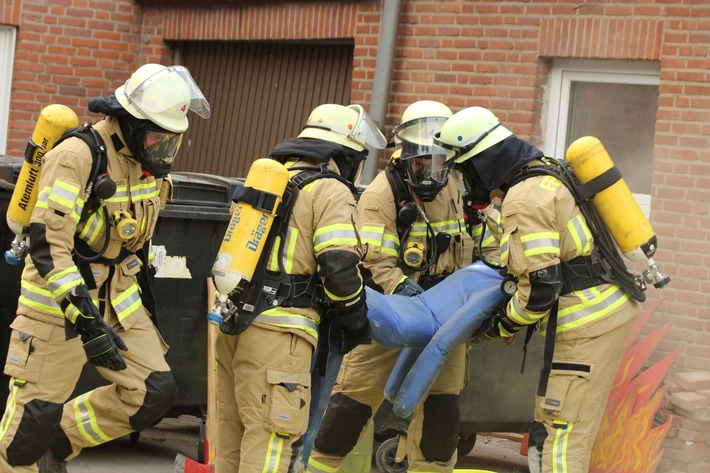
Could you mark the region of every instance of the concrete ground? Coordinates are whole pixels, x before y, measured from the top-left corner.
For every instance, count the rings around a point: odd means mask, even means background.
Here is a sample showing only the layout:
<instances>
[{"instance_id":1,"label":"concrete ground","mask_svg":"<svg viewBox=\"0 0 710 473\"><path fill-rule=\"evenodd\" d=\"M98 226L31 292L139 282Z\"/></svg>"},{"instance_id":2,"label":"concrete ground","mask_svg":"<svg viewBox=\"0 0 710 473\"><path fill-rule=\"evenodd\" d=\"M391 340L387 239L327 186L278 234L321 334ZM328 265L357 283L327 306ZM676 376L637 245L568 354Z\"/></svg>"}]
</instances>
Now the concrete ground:
<instances>
[{"instance_id":1,"label":"concrete ground","mask_svg":"<svg viewBox=\"0 0 710 473\"><path fill-rule=\"evenodd\" d=\"M68 473L185 473L176 470L174 463L177 453L192 459L197 459L197 452L199 436L199 419L192 416L180 416L182 417L165 419L155 426L142 432L137 442L128 436L100 446L83 451L77 458L68 465ZM457 469L471 469L494 473L528 473L527 458L519 453L521 437L519 434L479 434L475 446L469 455L459 459ZM371 473L380 473L373 460Z\"/></svg>"}]
</instances>

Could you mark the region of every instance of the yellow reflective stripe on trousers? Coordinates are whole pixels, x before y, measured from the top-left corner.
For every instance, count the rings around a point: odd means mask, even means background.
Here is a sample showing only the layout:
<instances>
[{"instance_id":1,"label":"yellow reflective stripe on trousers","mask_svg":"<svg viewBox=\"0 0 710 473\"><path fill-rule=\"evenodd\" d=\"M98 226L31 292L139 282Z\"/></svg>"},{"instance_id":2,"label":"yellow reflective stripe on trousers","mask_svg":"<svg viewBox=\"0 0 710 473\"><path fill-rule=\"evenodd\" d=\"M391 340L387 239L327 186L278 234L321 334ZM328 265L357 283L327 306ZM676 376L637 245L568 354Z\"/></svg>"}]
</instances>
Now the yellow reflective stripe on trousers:
<instances>
[{"instance_id":1,"label":"yellow reflective stripe on trousers","mask_svg":"<svg viewBox=\"0 0 710 473\"><path fill-rule=\"evenodd\" d=\"M104 443L113 439L103 432L99 426L96 419L96 415L90 400L90 395L94 392L91 391L80 396L73 401L73 406L76 424L81 435L89 442L94 445L98 445Z\"/></svg>"},{"instance_id":2,"label":"yellow reflective stripe on trousers","mask_svg":"<svg viewBox=\"0 0 710 473\"><path fill-rule=\"evenodd\" d=\"M134 282L131 287L126 290L112 300L112 305L114 308L119 321L123 320L126 317L134 312L142 303L140 295L139 286Z\"/></svg>"},{"instance_id":3,"label":"yellow reflective stripe on trousers","mask_svg":"<svg viewBox=\"0 0 710 473\"><path fill-rule=\"evenodd\" d=\"M315 252L319 252L329 247L339 245L347 245L354 246L358 244L357 235L352 224L348 223L349 224L336 224L323 227L316 230L313 237L313 244Z\"/></svg>"},{"instance_id":4,"label":"yellow reflective stripe on trousers","mask_svg":"<svg viewBox=\"0 0 710 473\"><path fill-rule=\"evenodd\" d=\"M555 421L552 426L557 429L556 431L552 449L552 469L553 473L576 473L574 472L569 472L567 466L567 452L569 437L573 427L572 421L568 423L560 421Z\"/></svg>"},{"instance_id":5,"label":"yellow reflective stripe on trousers","mask_svg":"<svg viewBox=\"0 0 710 473\"><path fill-rule=\"evenodd\" d=\"M23 279L21 281L21 290L19 300L20 303L36 310L60 317L64 316L61 309L47 289L36 286Z\"/></svg>"},{"instance_id":6,"label":"yellow reflective stripe on trousers","mask_svg":"<svg viewBox=\"0 0 710 473\"><path fill-rule=\"evenodd\" d=\"M308 464L306 469L306 473L334 473L338 471L339 467L330 467L316 461L311 457L308 461Z\"/></svg>"},{"instance_id":7,"label":"yellow reflective stripe on trousers","mask_svg":"<svg viewBox=\"0 0 710 473\"><path fill-rule=\"evenodd\" d=\"M84 283L83 279L77 267L74 265L53 275L47 279L47 285L53 299L55 300L60 296L68 292L73 288L83 283Z\"/></svg>"},{"instance_id":8,"label":"yellow reflective stripe on trousers","mask_svg":"<svg viewBox=\"0 0 710 473\"><path fill-rule=\"evenodd\" d=\"M318 338L318 324L309 317L277 309L270 309L258 315L254 320L254 322L285 328L300 329L316 339Z\"/></svg>"},{"instance_id":9,"label":"yellow reflective stripe on trousers","mask_svg":"<svg viewBox=\"0 0 710 473\"><path fill-rule=\"evenodd\" d=\"M11 377L9 383L9 392L6 404L6 408L0 426L0 440L3 439L13 418L16 411L16 400L18 389L27 381L17 378Z\"/></svg>"},{"instance_id":10,"label":"yellow reflective stripe on trousers","mask_svg":"<svg viewBox=\"0 0 710 473\"><path fill-rule=\"evenodd\" d=\"M277 472L279 467L280 462L283 451L283 446L284 440L288 438L288 436L282 436L276 433L272 433L270 438L263 469L262 468L262 473L270 473Z\"/></svg>"}]
</instances>

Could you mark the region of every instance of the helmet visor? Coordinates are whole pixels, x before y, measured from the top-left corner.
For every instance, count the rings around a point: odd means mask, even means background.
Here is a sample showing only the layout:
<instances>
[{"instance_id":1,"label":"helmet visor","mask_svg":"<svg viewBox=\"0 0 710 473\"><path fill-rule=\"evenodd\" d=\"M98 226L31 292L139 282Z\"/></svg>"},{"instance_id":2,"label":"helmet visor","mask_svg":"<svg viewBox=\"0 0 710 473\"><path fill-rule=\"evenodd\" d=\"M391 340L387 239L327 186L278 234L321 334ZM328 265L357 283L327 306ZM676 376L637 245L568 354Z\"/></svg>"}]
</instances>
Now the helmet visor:
<instances>
[{"instance_id":1,"label":"helmet visor","mask_svg":"<svg viewBox=\"0 0 710 473\"><path fill-rule=\"evenodd\" d=\"M409 180L412 185L419 187L436 187L445 184L449 173L450 167L442 155L426 154L415 156L405 159L401 159L401 162L404 166Z\"/></svg>"},{"instance_id":2,"label":"helmet visor","mask_svg":"<svg viewBox=\"0 0 710 473\"><path fill-rule=\"evenodd\" d=\"M344 131L344 133L349 139L363 146L376 149L384 149L387 143L386 139L376 124L360 105L351 105L347 107L359 112L359 117L358 121L353 130ZM335 130L342 133L343 131Z\"/></svg>"},{"instance_id":3,"label":"helmet visor","mask_svg":"<svg viewBox=\"0 0 710 473\"><path fill-rule=\"evenodd\" d=\"M398 126L393 130L396 148L401 150L401 157L404 159L413 156L432 153L433 139L435 134L440 132L441 128L446 120L444 117L427 117L408 121Z\"/></svg>"},{"instance_id":4,"label":"helmet visor","mask_svg":"<svg viewBox=\"0 0 710 473\"><path fill-rule=\"evenodd\" d=\"M172 164L182 142L182 134L169 133L150 130L145 133L143 141L143 153L144 157L148 162L156 164Z\"/></svg>"},{"instance_id":5,"label":"helmet visor","mask_svg":"<svg viewBox=\"0 0 710 473\"><path fill-rule=\"evenodd\" d=\"M442 155L446 162L453 164L454 160L460 155L460 149L458 146L454 146L440 140L440 132L436 132L433 138L432 154L438 155Z\"/></svg>"},{"instance_id":6,"label":"helmet visor","mask_svg":"<svg viewBox=\"0 0 710 473\"><path fill-rule=\"evenodd\" d=\"M160 70L141 83L134 89L130 89L130 79L126 84L124 91L127 101L146 117L151 117L171 112L176 105L176 98L178 102L183 96L190 101L188 105L177 102L178 107L187 107L201 117L207 119L210 115L210 108L209 104L187 69L183 66L173 65ZM172 91L172 94L160 93L155 91ZM182 109L178 111L186 114L187 110Z\"/></svg>"}]
</instances>

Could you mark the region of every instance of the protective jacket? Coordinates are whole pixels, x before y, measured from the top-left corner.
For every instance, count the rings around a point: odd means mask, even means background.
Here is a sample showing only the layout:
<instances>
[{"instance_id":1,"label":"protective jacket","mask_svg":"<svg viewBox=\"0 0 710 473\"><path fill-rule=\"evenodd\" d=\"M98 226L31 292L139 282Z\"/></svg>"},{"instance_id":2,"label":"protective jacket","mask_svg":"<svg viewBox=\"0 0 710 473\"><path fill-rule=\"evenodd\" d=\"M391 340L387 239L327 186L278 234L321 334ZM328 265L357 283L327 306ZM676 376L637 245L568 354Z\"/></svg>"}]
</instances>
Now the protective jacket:
<instances>
[{"instance_id":1,"label":"protective jacket","mask_svg":"<svg viewBox=\"0 0 710 473\"><path fill-rule=\"evenodd\" d=\"M92 157L83 141L73 136L46 155L40 180L40 192L30 225L31 252L24 271L17 313L56 325L64 325L64 316L59 305L69 291L78 284L86 284L91 290L92 297L102 303L98 306L105 311L107 302L112 305L123 328L128 330L139 315L145 313L135 276L141 269L142 264L136 254L151 238L158 218L158 211L164 207L171 193L172 186L169 178L158 179L145 172L126 147L107 146L107 171L117 186L116 194L105 200L106 213L100 208L89 214L83 212L87 199L86 190L92 167ZM119 210L127 210L137 222L138 228L134 238L124 242L106 217ZM106 143L123 143L123 138L117 120L109 117L96 124L94 128ZM90 271L79 269L82 265L73 254L75 239L85 243L92 251L85 248L82 252L92 256L103 247L107 237L108 244L100 259L90 264Z\"/></svg>"},{"instance_id":2,"label":"protective jacket","mask_svg":"<svg viewBox=\"0 0 710 473\"><path fill-rule=\"evenodd\" d=\"M462 208L462 198L452 178L431 203L419 202L435 233L445 233L451 236L448 247L439 254L436 264L427 270L420 272L408 268L401 263L402 245L415 242L423 248L426 255L433 240L427 237L427 226L420 214L412 226L407 242L401 242L397 230L397 207L394 201L394 193L385 173L380 172L360 197L358 205L358 227L363 243L369 245L364 265L372 274L374 288L385 294L391 294L399 284L407 278L417 281L427 278L435 278L445 276L472 262L474 242L467 231Z\"/></svg>"},{"instance_id":3,"label":"protective jacket","mask_svg":"<svg viewBox=\"0 0 710 473\"><path fill-rule=\"evenodd\" d=\"M266 270L278 271L277 258L281 258L283 267L288 274L309 277L316 273L320 279L326 300L346 303L360 296L364 288L358 267L360 258L358 240L354 225L355 199L350 189L341 181L331 178L319 178L301 188L295 203L288 225L286 240L282 245L274 247ZM270 329L291 332L304 337L315 346L318 338L319 311L313 307L279 307L263 311L252 323ZM311 159L294 157L284 161L287 168L312 167L317 166L321 163ZM327 166L329 170L338 173L338 168L331 160ZM312 171L295 170L290 172L291 177L302 172ZM278 254L279 248L283 248L283 254Z\"/></svg>"},{"instance_id":4,"label":"protective jacket","mask_svg":"<svg viewBox=\"0 0 710 473\"><path fill-rule=\"evenodd\" d=\"M589 256L594 248L594 242L586 222L569 191L560 180L552 176L534 176L521 181L508 190L502 205L502 219L504 231L501 243L501 258L509 273L518 278L518 289L509 303L507 311L509 318L516 323L526 325L540 323L539 330L544 334L549 314L559 296L559 311L557 325L557 340L597 336L625 324L638 313L638 304L617 284L604 284L563 294L562 264L580 256ZM540 162L532 161L532 166Z\"/></svg>"}]
</instances>

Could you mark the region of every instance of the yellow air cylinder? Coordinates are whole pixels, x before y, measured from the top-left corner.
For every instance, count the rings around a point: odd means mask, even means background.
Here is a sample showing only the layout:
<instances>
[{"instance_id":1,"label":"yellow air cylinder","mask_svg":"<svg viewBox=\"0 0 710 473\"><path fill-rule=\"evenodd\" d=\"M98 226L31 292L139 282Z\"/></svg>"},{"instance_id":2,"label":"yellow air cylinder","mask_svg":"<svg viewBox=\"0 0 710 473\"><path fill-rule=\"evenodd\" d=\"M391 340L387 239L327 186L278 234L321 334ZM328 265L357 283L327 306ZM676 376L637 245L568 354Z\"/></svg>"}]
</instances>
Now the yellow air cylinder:
<instances>
[{"instance_id":1,"label":"yellow air cylinder","mask_svg":"<svg viewBox=\"0 0 710 473\"><path fill-rule=\"evenodd\" d=\"M275 198L272 208L256 208L246 202L237 202L214 264L212 272L215 284L222 300L226 300L227 295L235 291L241 291L251 280L262 253L277 210L289 180L287 168L273 159L262 158L253 161L243 186L263 192Z\"/></svg>"},{"instance_id":2,"label":"yellow air cylinder","mask_svg":"<svg viewBox=\"0 0 710 473\"><path fill-rule=\"evenodd\" d=\"M44 155L51 150L55 143L65 131L78 126L79 122L78 117L72 109L60 104L51 104L42 109L29 143L25 156L25 161L22 166L7 211L6 217L9 228L17 235L21 235L26 232L29 226L31 214L37 200L39 181Z\"/></svg>"},{"instance_id":3,"label":"yellow air cylinder","mask_svg":"<svg viewBox=\"0 0 710 473\"><path fill-rule=\"evenodd\" d=\"M596 194L593 198L592 203L609 230L624 256L635 262L647 263L657 249L657 238L650 224L640 208L623 178ZM595 178L615 166L611 158L597 137L587 136L578 139L569 146L566 153L566 159L580 183L584 184Z\"/></svg>"}]
</instances>

